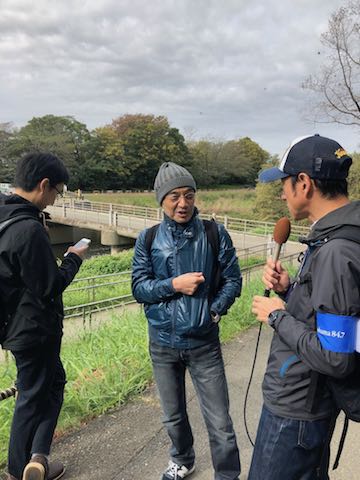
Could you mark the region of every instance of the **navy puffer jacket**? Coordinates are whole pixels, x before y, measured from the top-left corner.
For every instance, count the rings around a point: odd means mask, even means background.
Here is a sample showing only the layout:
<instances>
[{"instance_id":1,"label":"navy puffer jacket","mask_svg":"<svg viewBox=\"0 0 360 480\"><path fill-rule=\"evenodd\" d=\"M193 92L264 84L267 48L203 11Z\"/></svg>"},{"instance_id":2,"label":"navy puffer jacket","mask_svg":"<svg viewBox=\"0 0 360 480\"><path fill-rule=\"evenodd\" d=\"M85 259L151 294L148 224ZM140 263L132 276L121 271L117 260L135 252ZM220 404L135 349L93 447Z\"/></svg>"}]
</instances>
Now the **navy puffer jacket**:
<instances>
[{"instance_id":1,"label":"navy puffer jacket","mask_svg":"<svg viewBox=\"0 0 360 480\"><path fill-rule=\"evenodd\" d=\"M210 296L213 267L215 259L202 222L196 214L190 222L183 226L166 217L159 226L152 244L149 255L145 243L146 230L141 232L136 242L133 266L132 287L134 296L139 303L144 303L145 311L149 324L149 332L151 340L159 344L171 347L184 349L197 347L214 340L218 338L218 324L213 322L209 311L224 315L241 291L241 275L236 253L229 235L222 224L218 224L220 242L218 259L221 269L223 282L220 289L211 301ZM203 272L206 281L200 285L194 295L187 295L175 292L172 286L172 279L187 272Z\"/></svg>"}]
</instances>

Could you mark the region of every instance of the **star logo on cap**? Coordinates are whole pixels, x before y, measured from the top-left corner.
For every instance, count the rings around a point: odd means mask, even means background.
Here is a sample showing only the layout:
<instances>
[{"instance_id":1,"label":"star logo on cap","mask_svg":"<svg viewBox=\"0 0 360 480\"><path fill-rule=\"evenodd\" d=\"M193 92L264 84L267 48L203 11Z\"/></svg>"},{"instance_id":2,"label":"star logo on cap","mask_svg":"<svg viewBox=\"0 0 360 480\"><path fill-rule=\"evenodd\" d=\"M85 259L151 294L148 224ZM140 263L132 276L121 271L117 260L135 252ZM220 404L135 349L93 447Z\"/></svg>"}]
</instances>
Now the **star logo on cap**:
<instances>
[{"instance_id":1,"label":"star logo on cap","mask_svg":"<svg viewBox=\"0 0 360 480\"><path fill-rule=\"evenodd\" d=\"M342 148L337 149L334 153L335 155L338 159L339 159L343 157L348 155L346 151Z\"/></svg>"}]
</instances>

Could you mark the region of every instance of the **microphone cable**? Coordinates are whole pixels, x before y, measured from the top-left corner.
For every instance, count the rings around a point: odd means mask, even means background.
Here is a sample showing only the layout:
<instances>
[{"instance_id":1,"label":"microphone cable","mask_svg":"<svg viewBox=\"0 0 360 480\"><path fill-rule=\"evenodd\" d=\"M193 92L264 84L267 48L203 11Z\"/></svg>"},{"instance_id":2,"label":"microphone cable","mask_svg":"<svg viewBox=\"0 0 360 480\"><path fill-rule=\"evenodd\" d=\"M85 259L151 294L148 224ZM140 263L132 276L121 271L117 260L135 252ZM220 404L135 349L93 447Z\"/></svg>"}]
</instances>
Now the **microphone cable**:
<instances>
[{"instance_id":1,"label":"microphone cable","mask_svg":"<svg viewBox=\"0 0 360 480\"><path fill-rule=\"evenodd\" d=\"M262 328L262 322L260 322L257 338L252 366L250 375L246 391L244 403L243 414L244 424L247 437L252 446L254 447L254 443L250 435L247 422L247 415L246 417L247 407L248 397L252 381L256 363L261 334ZM270 294L270 290L266 289L264 295L265 297L269 297Z\"/></svg>"},{"instance_id":2,"label":"microphone cable","mask_svg":"<svg viewBox=\"0 0 360 480\"><path fill-rule=\"evenodd\" d=\"M246 410L247 412L247 405L248 397L255 367L257 357L258 349L261 333L262 327L262 323L260 323L255 350L251 371L247 387L245 396L243 412L244 424L247 437L252 446L254 447L254 443L250 435L247 423Z\"/></svg>"}]
</instances>

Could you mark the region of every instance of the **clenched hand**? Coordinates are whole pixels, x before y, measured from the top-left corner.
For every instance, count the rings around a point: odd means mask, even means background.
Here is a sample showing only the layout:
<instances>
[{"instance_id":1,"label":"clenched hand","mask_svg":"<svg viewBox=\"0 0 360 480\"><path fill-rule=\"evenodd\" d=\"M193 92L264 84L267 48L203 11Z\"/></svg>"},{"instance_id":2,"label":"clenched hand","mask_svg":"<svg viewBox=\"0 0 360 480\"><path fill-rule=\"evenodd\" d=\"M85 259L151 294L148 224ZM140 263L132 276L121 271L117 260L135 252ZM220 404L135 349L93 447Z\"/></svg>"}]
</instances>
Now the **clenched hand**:
<instances>
[{"instance_id":1,"label":"clenched hand","mask_svg":"<svg viewBox=\"0 0 360 480\"><path fill-rule=\"evenodd\" d=\"M202 272L188 272L190 273L183 274L173 279L172 284L176 292L182 293L186 295L193 295L197 289L199 285L205 281L204 276Z\"/></svg>"}]
</instances>

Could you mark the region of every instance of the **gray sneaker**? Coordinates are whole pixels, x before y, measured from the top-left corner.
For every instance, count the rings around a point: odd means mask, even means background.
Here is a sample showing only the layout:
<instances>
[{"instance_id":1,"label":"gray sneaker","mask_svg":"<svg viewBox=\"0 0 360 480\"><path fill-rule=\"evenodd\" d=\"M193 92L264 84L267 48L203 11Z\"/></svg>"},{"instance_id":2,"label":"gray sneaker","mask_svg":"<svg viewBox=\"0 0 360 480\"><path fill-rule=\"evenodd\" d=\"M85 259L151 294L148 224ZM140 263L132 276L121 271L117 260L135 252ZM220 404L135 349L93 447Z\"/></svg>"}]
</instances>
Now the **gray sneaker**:
<instances>
[{"instance_id":1,"label":"gray sneaker","mask_svg":"<svg viewBox=\"0 0 360 480\"><path fill-rule=\"evenodd\" d=\"M195 469L195 465L194 464L186 466L184 465L180 466L171 460L170 460L167 468L165 472L163 473L162 480L180 480L188 476L192 473L193 473Z\"/></svg>"}]
</instances>

